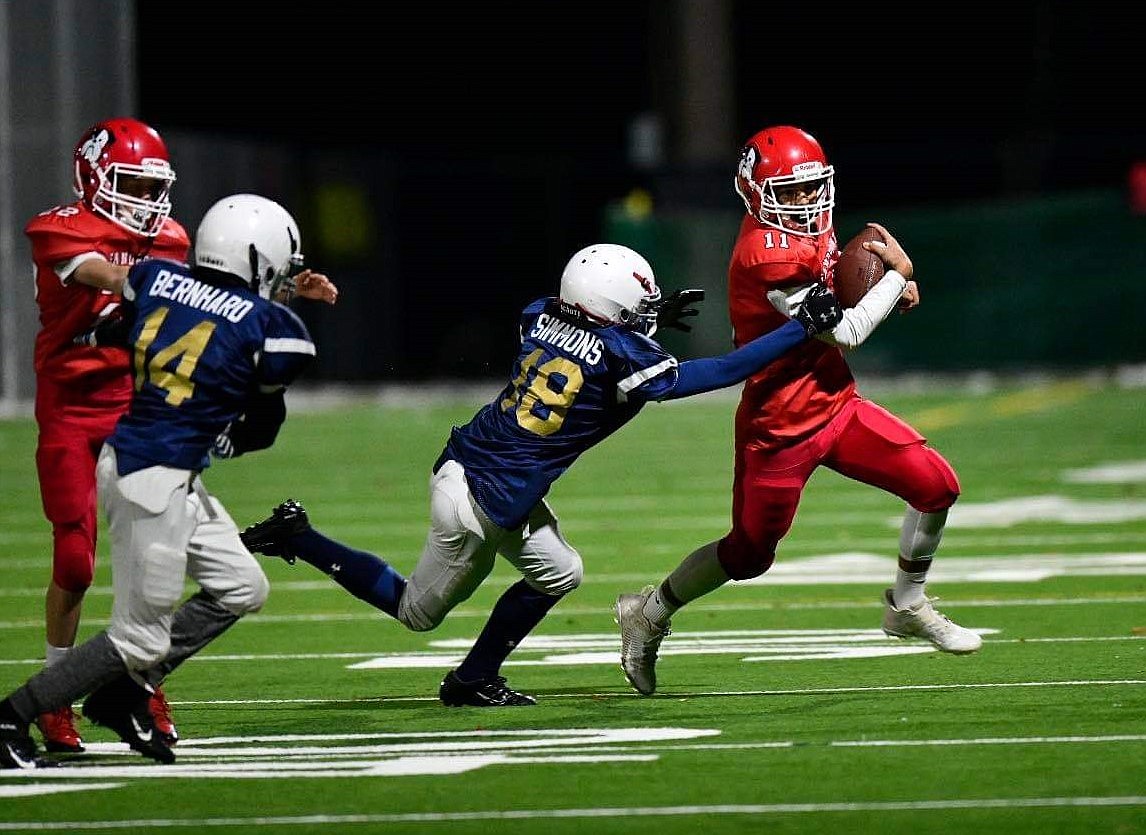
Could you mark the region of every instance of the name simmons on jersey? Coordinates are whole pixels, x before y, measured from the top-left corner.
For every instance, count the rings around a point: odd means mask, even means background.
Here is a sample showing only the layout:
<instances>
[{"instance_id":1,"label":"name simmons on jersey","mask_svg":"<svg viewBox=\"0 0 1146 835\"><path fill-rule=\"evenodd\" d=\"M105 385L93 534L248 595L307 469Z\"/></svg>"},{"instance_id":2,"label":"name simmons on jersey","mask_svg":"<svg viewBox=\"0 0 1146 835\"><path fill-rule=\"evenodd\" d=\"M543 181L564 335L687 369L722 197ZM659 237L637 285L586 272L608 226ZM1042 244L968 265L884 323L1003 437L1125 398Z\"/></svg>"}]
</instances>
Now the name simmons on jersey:
<instances>
[{"instance_id":1,"label":"name simmons on jersey","mask_svg":"<svg viewBox=\"0 0 1146 835\"><path fill-rule=\"evenodd\" d=\"M219 316L236 323L243 319L255 305L253 300L225 289L201 282L189 276L174 273L164 268L158 272L148 291L148 295L162 297Z\"/></svg>"},{"instance_id":2,"label":"name simmons on jersey","mask_svg":"<svg viewBox=\"0 0 1146 835\"><path fill-rule=\"evenodd\" d=\"M590 365L596 365L602 359L604 349L601 340L590 332L544 312L539 314L529 335L530 338L545 342L577 357Z\"/></svg>"}]
</instances>

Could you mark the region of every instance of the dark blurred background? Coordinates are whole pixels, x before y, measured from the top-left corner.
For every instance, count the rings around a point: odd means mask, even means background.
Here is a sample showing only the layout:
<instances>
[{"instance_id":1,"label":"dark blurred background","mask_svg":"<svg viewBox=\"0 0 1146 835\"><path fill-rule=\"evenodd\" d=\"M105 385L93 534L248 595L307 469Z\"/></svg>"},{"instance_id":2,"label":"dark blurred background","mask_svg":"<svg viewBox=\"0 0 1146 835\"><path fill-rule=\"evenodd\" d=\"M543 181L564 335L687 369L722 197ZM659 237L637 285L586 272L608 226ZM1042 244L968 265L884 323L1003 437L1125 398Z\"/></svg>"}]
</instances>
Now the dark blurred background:
<instances>
[{"instance_id":1,"label":"dark blurred background","mask_svg":"<svg viewBox=\"0 0 1146 835\"><path fill-rule=\"evenodd\" d=\"M308 261L336 279L344 293L336 308L298 303L322 348L312 380L370 383L501 377L513 352L517 311L526 301L553 291L569 254L598 239L628 243L648 255L664 287L703 286L710 291L694 335L665 334L666 345L687 356L729 349L723 270L743 207L731 187L732 167L742 140L767 124L797 124L817 135L837 170L837 230L846 239L868 219L886 223L914 256L925 303L853 355L855 367L875 372L1100 366L1146 361L1139 309L1146 297L1146 185L1135 186L1136 166L1146 159L1141 28L1122 5L1043 2L893 6L698 0L382 4L121 0L45 3L11 0L8 77L19 82L29 63L60 79L60 52L115 32L107 58L71 69L84 75L87 94L71 91L70 124L43 138L65 176L80 129L118 107L156 126L167 139L178 174L175 215L192 231L211 202L232 191L256 191L281 201L300 219ZM64 9L65 19L43 23L57 38L39 46L11 28ZM120 93L110 101L90 91L118 59ZM15 110L50 107L62 83ZM1105 338L1081 327L1089 316L1103 316ZM42 208L71 198L56 187Z\"/></svg>"}]
</instances>

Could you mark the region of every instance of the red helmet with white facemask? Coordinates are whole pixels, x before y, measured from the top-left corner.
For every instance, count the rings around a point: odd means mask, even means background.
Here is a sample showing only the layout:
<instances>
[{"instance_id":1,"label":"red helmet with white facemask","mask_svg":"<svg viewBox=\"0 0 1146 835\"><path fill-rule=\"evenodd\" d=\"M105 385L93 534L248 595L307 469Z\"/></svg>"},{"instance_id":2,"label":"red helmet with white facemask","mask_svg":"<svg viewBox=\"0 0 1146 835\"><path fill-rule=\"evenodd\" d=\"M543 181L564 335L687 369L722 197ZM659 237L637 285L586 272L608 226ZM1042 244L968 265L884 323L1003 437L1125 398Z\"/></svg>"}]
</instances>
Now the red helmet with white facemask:
<instances>
[{"instance_id":1,"label":"red helmet with white facemask","mask_svg":"<svg viewBox=\"0 0 1146 835\"><path fill-rule=\"evenodd\" d=\"M145 123L129 118L116 118L99 122L85 131L74 152L74 191L88 208L140 236L155 237L171 211L170 190L175 178L165 143L156 131Z\"/></svg>"},{"instance_id":2,"label":"red helmet with white facemask","mask_svg":"<svg viewBox=\"0 0 1146 835\"><path fill-rule=\"evenodd\" d=\"M816 139L798 127L779 126L764 129L751 137L741 150L734 184L749 214L762 223L792 234L817 237L831 229L834 203L834 170Z\"/></svg>"}]
</instances>

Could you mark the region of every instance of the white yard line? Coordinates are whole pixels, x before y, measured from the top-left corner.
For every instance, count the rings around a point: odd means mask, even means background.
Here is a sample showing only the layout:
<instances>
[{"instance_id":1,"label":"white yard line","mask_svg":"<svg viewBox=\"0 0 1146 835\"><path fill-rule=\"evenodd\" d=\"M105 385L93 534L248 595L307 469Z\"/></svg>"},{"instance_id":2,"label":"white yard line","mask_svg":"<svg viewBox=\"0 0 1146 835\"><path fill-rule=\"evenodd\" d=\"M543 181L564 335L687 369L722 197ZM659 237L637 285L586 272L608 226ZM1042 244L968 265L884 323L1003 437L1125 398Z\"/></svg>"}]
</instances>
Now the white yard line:
<instances>
[{"instance_id":1,"label":"white yard line","mask_svg":"<svg viewBox=\"0 0 1146 835\"><path fill-rule=\"evenodd\" d=\"M681 806L614 807L529 810L488 810L468 812L430 812L393 814L266 816L203 818L158 818L127 820L39 822L0 822L0 831L36 831L134 829L141 831L156 828L211 828L297 825L302 826L328 825L333 826L368 823L393 824L520 820L664 817L693 817L719 815L765 816L771 815L873 812L1110 807L1146 807L1146 796L1119 796L1111 797L1069 796L1044 798L1006 797L1000 798L866 802L703 805Z\"/></svg>"},{"instance_id":2,"label":"white yard line","mask_svg":"<svg viewBox=\"0 0 1146 835\"><path fill-rule=\"evenodd\" d=\"M1103 595L1099 596L1073 596L1069 598L991 599L942 597L942 608L983 607L997 607L1001 608L1039 606L1118 605L1146 603L1146 595ZM701 601L690 604L687 612L716 612L830 610L881 609L883 600L871 601L825 601L795 602L756 600L742 603L708 603ZM279 615L258 613L243 620L244 628L256 624L273 625L289 623L368 621L397 626L372 608L356 613L323 613ZM0 622L0 630L43 629L42 618ZM461 607L450 612L450 620L466 618L489 618L489 608L471 608ZM561 611L563 615L590 616L608 612L601 607L563 605ZM107 625L107 618L85 618L84 623L93 626ZM342 592L330 582L330 588ZM43 595L42 588L36 594Z\"/></svg>"},{"instance_id":3,"label":"white yard line","mask_svg":"<svg viewBox=\"0 0 1146 835\"><path fill-rule=\"evenodd\" d=\"M1113 679L1109 680L1081 680L961 683L910 685L877 685L858 687L812 688L781 690L696 691L660 691L656 697L641 696L635 692L565 693L547 693L544 700L567 699L651 698L662 699L674 699L725 696L787 696L915 691L949 691L977 689L1064 687L1137 686L1146 685L1146 679ZM437 695L401 697L335 698L196 700L171 701L171 705L253 705L290 704L340 704L344 703L373 704L404 702L437 702Z\"/></svg>"}]
</instances>

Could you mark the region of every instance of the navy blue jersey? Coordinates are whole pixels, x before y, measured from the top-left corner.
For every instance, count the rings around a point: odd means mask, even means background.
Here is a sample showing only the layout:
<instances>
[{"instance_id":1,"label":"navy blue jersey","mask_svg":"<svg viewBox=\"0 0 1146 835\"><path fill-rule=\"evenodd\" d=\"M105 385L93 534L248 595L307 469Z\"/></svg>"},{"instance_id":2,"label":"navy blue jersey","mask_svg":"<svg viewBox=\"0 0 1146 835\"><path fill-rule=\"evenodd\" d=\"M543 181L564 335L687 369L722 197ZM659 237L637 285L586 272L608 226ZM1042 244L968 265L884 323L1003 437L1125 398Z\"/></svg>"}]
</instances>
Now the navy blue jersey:
<instances>
[{"instance_id":1,"label":"navy blue jersey","mask_svg":"<svg viewBox=\"0 0 1146 835\"><path fill-rule=\"evenodd\" d=\"M554 481L583 453L632 419L647 402L665 397L676 384L678 361L651 338L620 326L585 327L559 317L554 299L538 299L523 310L520 322L522 342L509 384L467 424L453 429L443 456L463 464L471 491L487 516L502 528L512 529L522 524L532 507L545 496Z\"/></svg>"},{"instance_id":2,"label":"navy blue jersey","mask_svg":"<svg viewBox=\"0 0 1146 835\"><path fill-rule=\"evenodd\" d=\"M241 286L214 282L218 274L191 271L186 265L154 258L132 266L122 295L136 308L130 340L135 391L129 410L119 421L109 441L116 450L120 476L154 464L199 471L210 465L209 452L217 437L241 414L251 392L278 390L293 381L315 356L315 347L303 323L291 310Z\"/></svg>"}]
</instances>

